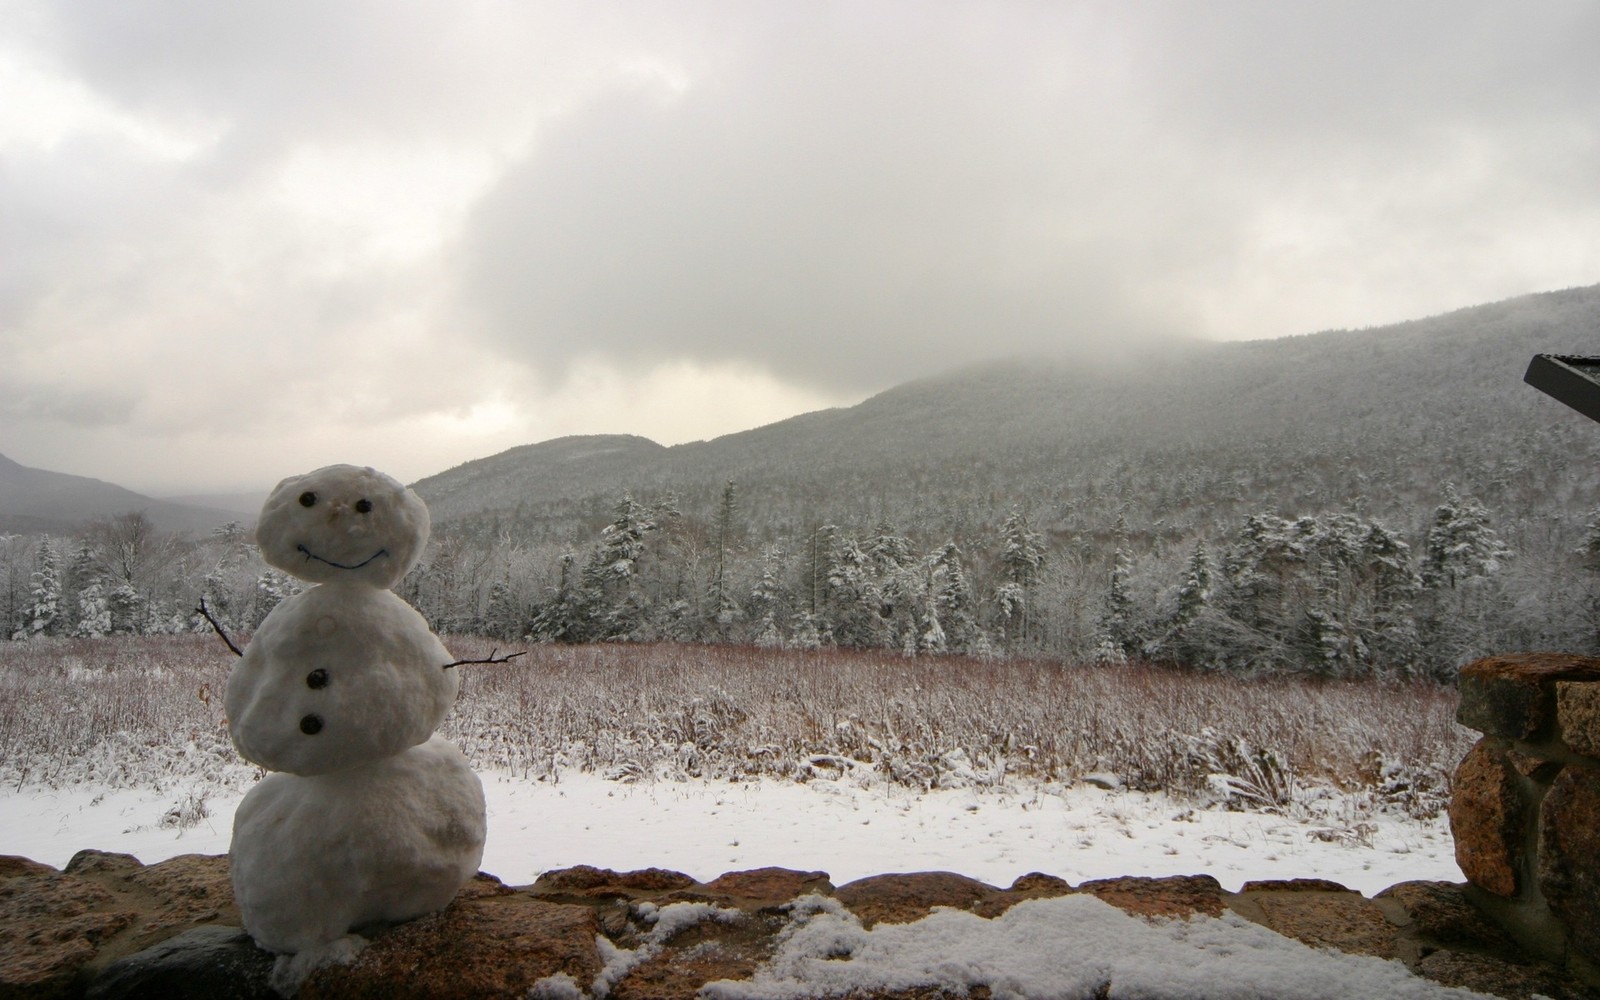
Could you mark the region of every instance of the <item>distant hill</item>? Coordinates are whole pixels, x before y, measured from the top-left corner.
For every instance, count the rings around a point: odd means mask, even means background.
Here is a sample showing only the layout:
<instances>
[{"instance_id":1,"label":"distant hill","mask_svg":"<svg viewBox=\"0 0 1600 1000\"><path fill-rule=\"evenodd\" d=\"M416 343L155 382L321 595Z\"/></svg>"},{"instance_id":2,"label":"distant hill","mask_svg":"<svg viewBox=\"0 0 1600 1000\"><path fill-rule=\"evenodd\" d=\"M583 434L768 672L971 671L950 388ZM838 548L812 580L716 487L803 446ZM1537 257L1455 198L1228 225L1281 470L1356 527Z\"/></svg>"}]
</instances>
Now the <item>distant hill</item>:
<instances>
[{"instance_id":1,"label":"distant hill","mask_svg":"<svg viewBox=\"0 0 1600 1000\"><path fill-rule=\"evenodd\" d=\"M232 515L246 525L253 524L268 496L268 490L240 493L204 494L169 496L158 498L165 502L226 512Z\"/></svg>"},{"instance_id":2,"label":"distant hill","mask_svg":"<svg viewBox=\"0 0 1600 1000\"><path fill-rule=\"evenodd\" d=\"M100 480L28 467L0 455L0 532L28 534L73 532L84 523L142 510L154 525L168 531L204 533L231 520L243 520L236 512L158 500Z\"/></svg>"},{"instance_id":3,"label":"distant hill","mask_svg":"<svg viewBox=\"0 0 1600 1000\"><path fill-rule=\"evenodd\" d=\"M867 526L884 519L918 535L964 535L1019 502L1057 533L1104 532L1121 512L1132 529L1176 536L1260 510L1294 513L1348 507L1399 520L1400 529L1416 528L1448 480L1492 506L1531 516L1600 506L1600 427L1521 382L1534 353L1600 353L1600 285L1514 299L1385 327L1246 342L1174 342L1135 361L1091 362L1032 357L992 363L898 386L852 407L813 413L709 441L666 447L633 436L567 438L526 446L462 465L414 484L440 523L468 533L515 528L538 539L585 538L624 490L649 497L674 491L685 511L708 516L725 481L737 480L747 521L762 535L793 538L824 521Z\"/></svg>"}]
</instances>

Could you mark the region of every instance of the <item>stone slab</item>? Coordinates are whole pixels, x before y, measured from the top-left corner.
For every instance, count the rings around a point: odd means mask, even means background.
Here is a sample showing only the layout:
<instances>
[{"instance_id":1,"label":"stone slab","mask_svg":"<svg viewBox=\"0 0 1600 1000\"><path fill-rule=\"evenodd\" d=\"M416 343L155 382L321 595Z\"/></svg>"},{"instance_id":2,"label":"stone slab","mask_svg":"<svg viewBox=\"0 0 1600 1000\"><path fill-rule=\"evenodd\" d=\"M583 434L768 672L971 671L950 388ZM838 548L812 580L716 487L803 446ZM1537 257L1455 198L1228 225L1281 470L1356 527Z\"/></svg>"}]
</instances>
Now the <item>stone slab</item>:
<instances>
[{"instance_id":1,"label":"stone slab","mask_svg":"<svg viewBox=\"0 0 1600 1000\"><path fill-rule=\"evenodd\" d=\"M1488 657L1474 662L1461 670L1458 681L1460 696L1457 719L1463 725L1488 735L1520 740L1538 739L1553 730L1555 721L1555 684L1560 681L1600 681L1600 659L1561 653L1528 653Z\"/></svg>"}]
</instances>

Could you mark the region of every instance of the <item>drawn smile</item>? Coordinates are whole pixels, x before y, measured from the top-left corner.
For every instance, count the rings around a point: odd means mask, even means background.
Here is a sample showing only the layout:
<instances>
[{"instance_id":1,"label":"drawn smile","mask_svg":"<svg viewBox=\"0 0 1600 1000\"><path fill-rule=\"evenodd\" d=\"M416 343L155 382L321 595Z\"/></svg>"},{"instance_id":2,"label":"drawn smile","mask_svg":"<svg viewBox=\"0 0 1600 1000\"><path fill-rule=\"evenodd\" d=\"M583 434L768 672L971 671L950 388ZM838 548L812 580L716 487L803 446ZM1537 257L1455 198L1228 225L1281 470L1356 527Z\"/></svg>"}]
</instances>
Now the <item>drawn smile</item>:
<instances>
[{"instance_id":1,"label":"drawn smile","mask_svg":"<svg viewBox=\"0 0 1600 1000\"><path fill-rule=\"evenodd\" d=\"M381 549L360 563L352 565L338 563L324 558L313 553L302 543L297 546L297 551L304 553L308 560L315 560L337 568L348 570L357 570L371 563L377 559L388 555L387 549Z\"/></svg>"}]
</instances>

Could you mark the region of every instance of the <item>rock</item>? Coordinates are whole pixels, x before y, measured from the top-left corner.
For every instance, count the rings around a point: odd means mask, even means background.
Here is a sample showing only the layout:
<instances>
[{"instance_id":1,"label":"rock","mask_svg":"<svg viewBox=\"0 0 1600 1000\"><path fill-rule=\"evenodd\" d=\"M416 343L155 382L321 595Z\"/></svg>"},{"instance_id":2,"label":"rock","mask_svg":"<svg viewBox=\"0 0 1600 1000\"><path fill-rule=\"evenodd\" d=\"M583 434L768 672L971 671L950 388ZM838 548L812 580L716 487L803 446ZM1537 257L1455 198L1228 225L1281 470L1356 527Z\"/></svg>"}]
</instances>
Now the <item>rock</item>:
<instances>
[{"instance_id":1,"label":"rock","mask_svg":"<svg viewBox=\"0 0 1600 1000\"><path fill-rule=\"evenodd\" d=\"M708 918L676 932L667 941L644 945L643 960L614 985L610 994L617 1000L693 1000L706 983L722 979L741 980L750 978L772 953L774 936L788 921L777 913L777 907L752 900L751 907L732 919Z\"/></svg>"},{"instance_id":2,"label":"rock","mask_svg":"<svg viewBox=\"0 0 1600 1000\"><path fill-rule=\"evenodd\" d=\"M1522 859L1521 806L1516 773L1502 746L1486 737L1479 741L1462 761L1455 774L1449 815L1458 865L1471 883L1502 897L1514 897L1519 890Z\"/></svg>"},{"instance_id":3,"label":"rock","mask_svg":"<svg viewBox=\"0 0 1600 1000\"><path fill-rule=\"evenodd\" d=\"M832 889L826 873L772 868L728 873L706 884L660 869L621 873L583 866L547 874L533 887L514 888L480 872L444 911L371 933L369 943L347 963L316 969L300 991L304 998L570 998L605 992L616 1000L690 1000L710 981L749 979L773 956L779 934L789 927L788 902ZM129 857L93 852L76 857L71 873L13 858L0 865L0 961L0 999L89 997L99 1000L205 997L276 1000L267 983L275 957L255 947L236 925L224 857L188 856L146 867ZM1158 919L1234 913L1315 946L1399 959L1438 981L1520 999L1538 995L1564 1000L1593 995L1554 966L1535 964L1472 907L1478 890L1450 883L1406 882L1370 900L1334 882L1311 879L1249 883L1237 894L1225 892L1211 876L1101 879L1075 887L1055 876L1032 872L1003 890L957 874L933 873L874 876L832 891L866 924L914 922L938 907L954 907L990 919L1022 901L1084 891L1130 912ZM1564 775L1550 799L1562 825L1589 823L1593 785ZM930 986L853 994L854 1000L927 1000L962 995ZM660 915L678 901L712 905L677 913L693 919L662 924ZM1558 849L1587 859L1597 854L1588 840L1563 840ZM1592 892L1573 882L1572 899Z\"/></svg>"},{"instance_id":4,"label":"rock","mask_svg":"<svg viewBox=\"0 0 1600 1000\"><path fill-rule=\"evenodd\" d=\"M51 866L40 863L24 857L7 855L0 855L0 878L9 878L24 875L37 875L57 872Z\"/></svg>"},{"instance_id":5,"label":"rock","mask_svg":"<svg viewBox=\"0 0 1600 1000\"><path fill-rule=\"evenodd\" d=\"M1534 1000L1541 997L1551 1000L1593 1000L1596 994L1561 973L1544 966L1523 966L1485 955L1465 954L1442 950L1429 955L1420 962L1419 971L1428 978L1447 986L1459 987L1510 1000Z\"/></svg>"},{"instance_id":6,"label":"rock","mask_svg":"<svg viewBox=\"0 0 1600 1000\"><path fill-rule=\"evenodd\" d=\"M132 854L105 852L92 849L84 849L75 853L63 870L69 873L82 876L103 875L119 875L144 867Z\"/></svg>"},{"instance_id":7,"label":"rock","mask_svg":"<svg viewBox=\"0 0 1600 1000\"><path fill-rule=\"evenodd\" d=\"M550 902L525 891L457 898L443 911L406 922L375 935L369 945L348 965L332 965L314 972L299 992L302 999L331 998L362 1000L497 998L523 1000L537 981L564 972L584 987L593 982L602 965L595 942L600 929L594 906Z\"/></svg>"},{"instance_id":8,"label":"rock","mask_svg":"<svg viewBox=\"0 0 1600 1000\"><path fill-rule=\"evenodd\" d=\"M1534 739L1544 734L1554 719L1554 686L1557 681L1600 680L1600 659L1557 653L1531 653L1490 657L1476 661L1461 670L1458 681L1460 696L1457 718L1461 724L1488 735L1520 740Z\"/></svg>"},{"instance_id":9,"label":"rock","mask_svg":"<svg viewBox=\"0 0 1600 1000\"><path fill-rule=\"evenodd\" d=\"M1216 879L1208 875L1155 878L1122 877L1084 882L1079 889L1134 915L1146 917L1187 917L1197 914L1220 917L1225 909L1223 891Z\"/></svg>"},{"instance_id":10,"label":"rock","mask_svg":"<svg viewBox=\"0 0 1600 1000\"><path fill-rule=\"evenodd\" d=\"M1562 739L1574 752L1600 758L1600 684L1562 681L1555 684L1556 714Z\"/></svg>"},{"instance_id":11,"label":"rock","mask_svg":"<svg viewBox=\"0 0 1600 1000\"><path fill-rule=\"evenodd\" d=\"M835 891L827 873L819 871L806 872L774 867L769 867L750 871L727 873L701 887L703 893L712 900L728 905L735 905L747 909L776 909L800 896L815 893L829 896Z\"/></svg>"},{"instance_id":12,"label":"rock","mask_svg":"<svg viewBox=\"0 0 1600 1000\"><path fill-rule=\"evenodd\" d=\"M146 949L111 963L90 985L86 995L87 1000L278 1000L267 983L274 956L262 950L237 926L203 926L187 930Z\"/></svg>"},{"instance_id":13,"label":"rock","mask_svg":"<svg viewBox=\"0 0 1600 1000\"><path fill-rule=\"evenodd\" d=\"M157 905L153 917L145 922L140 929L140 937L151 941L174 929L213 922L236 926L240 923L233 897L229 864L227 856L182 855L157 864L126 872L122 877L123 883L153 897Z\"/></svg>"},{"instance_id":14,"label":"rock","mask_svg":"<svg viewBox=\"0 0 1600 1000\"><path fill-rule=\"evenodd\" d=\"M685 889L697 884L694 879L682 873L655 868L623 873L584 865L543 873L534 884L531 890L537 895L551 897L579 897L583 898L630 897L639 893L654 893Z\"/></svg>"},{"instance_id":15,"label":"rock","mask_svg":"<svg viewBox=\"0 0 1600 1000\"><path fill-rule=\"evenodd\" d=\"M1240 895L1251 905L1237 907L1243 916L1257 920L1250 910L1259 906L1260 923L1279 934L1299 940L1313 947L1329 947L1350 953L1370 955L1386 959L1397 957L1396 930L1377 905L1363 896L1338 884L1321 880L1292 880L1285 882L1251 882L1242 887Z\"/></svg>"},{"instance_id":16,"label":"rock","mask_svg":"<svg viewBox=\"0 0 1600 1000\"><path fill-rule=\"evenodd\" d=\"M1553 912L1568 926L1573 946L1591 962L1600 963L1600 769L1570 765L1558 775L1541 805L1540 844L1537 870L1539 887Z\"/></svg>"},{"instance_id":17,"label":"rock","mask_svg":"<svg viewBox=\"0 0 1600 1000\"><path fill-rule=\"evenodd\" d=\"M1435 881L1411 881L1392 886L1377 895L1373 900L1381 905L1387 902L1393 905L1398 922L1429 944L1499 951L1513 948L1513 939L1468 901L1461 884Z\"/></svg>"},{"instance_id":18,"label":"rock","mask_svg":"<svg viewBox=\"0 0 1600 1000\"><path fill-rule=\"evenodd\" d=\"M48 998L73 996L80 991L84 967L97 956L104 944L136 921L139 914L110 891L80 875L46 868L43 873L16 875L0 883L0 996Z\"/></svg>"},{"instance_id":19,"label":"rock","mask_svg":"<svg viewBox=\"0 0 1600 1000\"><path fill-rule=\"evenodd\" d=\"M878 923L900 924L913 922L926 916L939 906L970 910L999 893L999 889L962 875L945 872L915 874L887 874L860 879L837 889L834 896L869 928Z\"/></svg>"},{"instance_id":20,"label":"rock","mask_svg":"<svg viewBox=\"0 0 1600 1000\"><path fill-rule=\"evenodd\" d=\"M1010 892L1024 894L1034 894L1041 898L1063 895L1074 891L1069 882L1056 876L1037 872L1033 872L1018 877L1010 888Z\"/></svg>"},{"instance_id":21,"label":"rock","mask_svg":"<svg viewBox=\"0 0 1600 1000\"><path fill-rule=\"evenodd\" d=\"M1354 891L1340 883L1325 879L1311 878L1295 878L1284 880L1253 880L1245 882L1241 887L1241 893L1256 891L1289 892L1326 892L1349 893Z\"/></svg>"}]
</instances>

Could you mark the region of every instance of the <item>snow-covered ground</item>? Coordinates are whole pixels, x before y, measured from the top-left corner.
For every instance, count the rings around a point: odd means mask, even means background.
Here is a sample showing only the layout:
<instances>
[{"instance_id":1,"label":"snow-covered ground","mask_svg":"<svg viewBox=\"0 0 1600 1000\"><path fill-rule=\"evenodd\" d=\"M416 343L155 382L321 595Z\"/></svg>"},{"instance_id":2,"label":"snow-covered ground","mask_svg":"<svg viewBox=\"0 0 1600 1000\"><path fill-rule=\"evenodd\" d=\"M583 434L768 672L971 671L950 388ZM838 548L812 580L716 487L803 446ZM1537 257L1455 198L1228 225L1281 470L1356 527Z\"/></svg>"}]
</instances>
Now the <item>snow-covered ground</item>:
<instances>
[{"instance_id":1,"label":"snow-covered ground","mask_svg":"<svg viewBox=\"0 0 1600 1000\"><path fill-rule=\"evenodd\" d=\"M1444 817L1423 821L1370 813L1346 825L1189 806L1162 795L1088 786L916 792L893 786L863 786L841 781L724 783L663 781L626 784L572 772L553 785L490 771L482 773L489 808L489 837L482 868L512 885L531 883L542 871L582 864L621 870L663 866L706 881L724 872L768 866L827 871L835 884L885 872L954 871L1003 888L1027 872L1046 872L1073 882L1122 875L1212 874L1230 891L1251 879L1326 877L1369 895L1401 881L1420 879L1462 880ZM202 800L206 816L185 828L162 818L196 809L193 792L109 789L79 786L56 790L27 787L0 791L0 855L17 853L60 868L82 847L131 853L147 864L183 853L226 853L239 792L218 792Z\"/></svg>"},{"instance_id":2,"label":"snow-covered ground","mask_svg":"<svg viewBox=\"0 0 1600 1000\"><path fill-rule=\"evenodd\" d=\"M1369 895L1410 879L1461 880L1445 819L1420 821L1367 813L1348 826L1219 809L1197 809L1162 795L1088 786L916 792L901 787L836 781L727 783L710 781L621 783L575 772L552 784L484 771L490 826L483 868L510 884L530 884L541 871L585 864L622 870L664 866L707 881L727 871L773 866L829 872L835 885L886 872L950 870L1002 887L1035 870L1076 882L1119 875L1213 874L1231 891L1254 879L1329 878ZM706 995L724 999L835 996L854 988L895 989L938 983L957 990L985 984L995 997L1040 999L1088 995L1108 981L1122 994L1179 1000L1320 1000L1350 996L1452 1000L1477 996L1415 978L1397 963L1311 949L1232 916L1148 925L1090 896L1022 903L993 922L942 910L915 924L867 928L828 899L797 906L773 959L749 983L716 983ZM226 853L239 790L211 794L76 786L58 790L29 787L0 790L0 854L20 854L60 868L83 847L131 853L147 864L184 853ZM606 968L594 984L557 976L537 984L531 996L555 1000L597 998L658 946L649 942L632 952L609 948ZM704 903L662 908L663 930L718 915Z\"/></svg>"}]
</instances>

